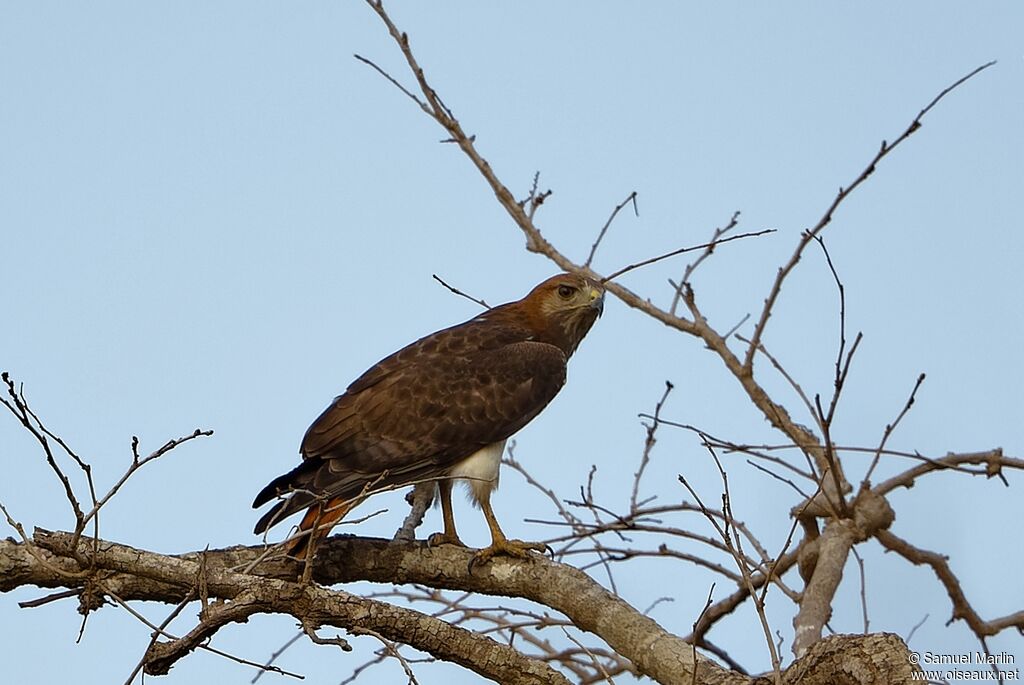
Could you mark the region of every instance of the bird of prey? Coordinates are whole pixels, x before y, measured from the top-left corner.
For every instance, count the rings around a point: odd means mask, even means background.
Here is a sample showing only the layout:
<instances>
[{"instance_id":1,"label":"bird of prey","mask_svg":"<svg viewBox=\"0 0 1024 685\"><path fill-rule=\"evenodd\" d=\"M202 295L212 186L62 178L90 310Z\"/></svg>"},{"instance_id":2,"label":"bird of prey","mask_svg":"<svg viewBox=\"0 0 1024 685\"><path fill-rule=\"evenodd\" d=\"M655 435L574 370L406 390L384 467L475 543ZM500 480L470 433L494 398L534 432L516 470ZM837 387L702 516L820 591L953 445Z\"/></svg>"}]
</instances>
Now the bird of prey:
<instances>
[{"instance_id":1,"label":"bird of prey","mask_svg":"<svg viewBox=\"0 0 1024 685\"><path fill-rule=\"evenodd\" d=\"M309 541L322 539L345 514L372 492L415 483L436 482L442 509L444 531L430 537L431 544L448 543L463 546L456 531L451 498L453 479L466 479L472 498L481 509L492 534L492 544L474 555L474 563L483 563L497 553L524 558L529 550L543 546L505 538L491 507L489 496L498 483L500 461L506 440L526 425L548 405L565 383L567 362L603 310L603 290L600 285L577 274L562 273L543 281L521 300L497 306L461 324L428 335L378 362L352 383L310 426L301 443L302 464L269 483L255 498L254 509L277 497L278 501L255 525L257 535L292 514L306 508L298 533L285 548L291 556L305 558Z\"/></svg>"}]
</instances>

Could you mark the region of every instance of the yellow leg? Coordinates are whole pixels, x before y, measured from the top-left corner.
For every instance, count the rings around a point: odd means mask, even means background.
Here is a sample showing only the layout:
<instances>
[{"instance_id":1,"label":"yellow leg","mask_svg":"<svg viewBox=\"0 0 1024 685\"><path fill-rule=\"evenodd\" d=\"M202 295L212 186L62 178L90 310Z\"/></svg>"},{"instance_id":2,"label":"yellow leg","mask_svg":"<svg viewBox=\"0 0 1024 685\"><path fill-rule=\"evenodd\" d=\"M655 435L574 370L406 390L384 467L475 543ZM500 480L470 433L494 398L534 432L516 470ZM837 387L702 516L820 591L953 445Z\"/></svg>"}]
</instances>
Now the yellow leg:
<instances>
[{"instance_id":1,"label":"yellow leg","mask_svg":"<svg viewBox=\"0 0 1024 685\"><path fill-rule=\"evenodd\" d=\"M496 555L504 555L524 559L529 558L529 551L536 551L542 552L547 549L547 545L541 543L507 539L500 528L489 501L490 492L488 491L477 497L492 536L492 545L478 551L470 561L469 567L470 573L475 565L485 563Z\"/></svg>"},{"instance_id":2,"label":"yellow leg","mask_svg":"<svg viewBox=\"0 0 1024 685\"><path fill-rule=\"evenodd\" d=\"M440 496L444 527L443 533L434 533L428 539L428 543L432 546L442 544L452 544L465 547L465 545L458 536L455 525L452 503L452 496L453 480L442 480L438 485Z\"/></svg>"}]
</instances>

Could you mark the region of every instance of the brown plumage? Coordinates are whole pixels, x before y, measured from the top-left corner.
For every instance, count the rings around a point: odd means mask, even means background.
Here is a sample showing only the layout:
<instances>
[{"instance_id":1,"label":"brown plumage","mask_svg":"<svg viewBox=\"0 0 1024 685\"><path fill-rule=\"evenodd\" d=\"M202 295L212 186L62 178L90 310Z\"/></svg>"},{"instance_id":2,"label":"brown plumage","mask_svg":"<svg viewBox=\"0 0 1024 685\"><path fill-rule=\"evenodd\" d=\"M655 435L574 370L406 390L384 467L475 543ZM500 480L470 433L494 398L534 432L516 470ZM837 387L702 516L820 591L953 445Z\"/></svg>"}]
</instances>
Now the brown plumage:
<instances>
[{"instance_id":1,"label":"brown plumage","mask_svg":"<svg viewBox=\"0 0 1024 685\"><path fill-rule=\"evenodd\" d=\"M254 508L276 498L281 498L255 525L258 534L295 512L309 508L299 528L320 537L370 491L433 479L439 482L446 530L434 541L458 543L450 503L451 477L471 478L472 492L487 518L494 540L484 559L497 552L523 556L530 545L505 540L489 506L489 495L497 481L497 466L505 440L526 425L554 398L566 380L566 363L602 311L603 293L599 286L576 274L561 274L543 281L521 300L498 306L464 323L428 335L378 362L348 387L308 428L301 445L302 464L274 480L255 497ZM302 553L308 535L295 539L288 550L292 555Z\"/></svg>"}]
</instances>

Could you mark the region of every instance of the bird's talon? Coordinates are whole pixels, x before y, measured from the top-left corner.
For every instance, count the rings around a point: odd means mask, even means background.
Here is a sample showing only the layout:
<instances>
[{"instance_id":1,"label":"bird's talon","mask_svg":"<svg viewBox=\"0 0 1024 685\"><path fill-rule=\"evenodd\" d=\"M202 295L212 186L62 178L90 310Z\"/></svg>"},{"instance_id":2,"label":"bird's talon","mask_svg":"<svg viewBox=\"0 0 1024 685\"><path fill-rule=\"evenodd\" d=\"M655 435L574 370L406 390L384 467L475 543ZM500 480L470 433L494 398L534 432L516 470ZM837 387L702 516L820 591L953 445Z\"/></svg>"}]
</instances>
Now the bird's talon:
<instances>
[{"instance_id":1,"label":"bird's talon","mask_svg":"<svg viewBox=\"0 0 1024 685\"><path fill-rule=\"evenodd\" d=\"M430 535L427 539L428 546L433 547L448 544L462 547L466 547L466 546L457 535L450 535L441 532L437 532Z\"/></svg>"},{"instance_id":2,"label":"bird's talon","mask_svg":"<svg viewBox=\"0 0 1024 685\"><path fill-rule=\"evenodd\" d=\"M478 550L471 558L467 569L471 575L475 566L486 563L495 556L508 556L520 559L529 559L531 551L543 552L549 548L547 544L518 540L495 541L488 547Z\"/></svg>"}]
</instances>

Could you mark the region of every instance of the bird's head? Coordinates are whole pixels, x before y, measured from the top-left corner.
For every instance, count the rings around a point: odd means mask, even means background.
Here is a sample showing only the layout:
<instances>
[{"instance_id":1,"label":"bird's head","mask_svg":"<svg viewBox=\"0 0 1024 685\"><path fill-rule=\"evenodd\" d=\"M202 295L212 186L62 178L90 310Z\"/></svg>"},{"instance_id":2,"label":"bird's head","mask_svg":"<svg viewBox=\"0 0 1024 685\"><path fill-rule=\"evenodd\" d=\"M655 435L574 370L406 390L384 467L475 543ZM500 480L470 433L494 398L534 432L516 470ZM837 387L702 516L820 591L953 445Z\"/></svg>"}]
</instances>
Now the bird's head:
<instances>
[{"instance_id":1,"label":"bird's head","mask_svg":"<svg viewBox=\"0 0 1024 685\"><path fill-rule=\"evenodd\" d=\"M537 333L537 339L560 347L570 357L603 310L604 289L597 283L577 274L563 273L552 277L537 285L521 302L529 318L530 325Z\"/></svg>"}]
</instances>

